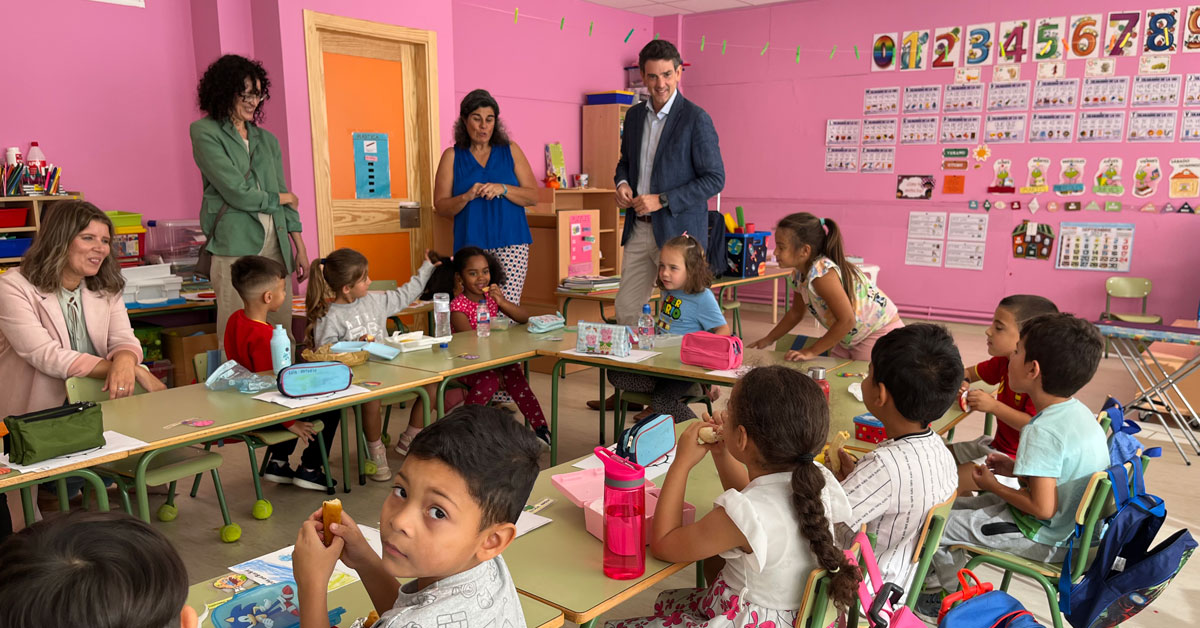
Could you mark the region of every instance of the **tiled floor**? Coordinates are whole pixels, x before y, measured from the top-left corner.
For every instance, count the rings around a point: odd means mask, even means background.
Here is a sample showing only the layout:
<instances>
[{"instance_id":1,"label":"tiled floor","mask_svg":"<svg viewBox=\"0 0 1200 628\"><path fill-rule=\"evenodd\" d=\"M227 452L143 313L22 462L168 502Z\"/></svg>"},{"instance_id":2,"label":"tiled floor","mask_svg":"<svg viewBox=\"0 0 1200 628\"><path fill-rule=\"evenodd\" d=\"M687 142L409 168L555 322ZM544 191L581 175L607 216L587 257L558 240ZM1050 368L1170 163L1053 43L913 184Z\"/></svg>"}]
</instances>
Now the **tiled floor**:
<instances>
[{"instance_id":1,"label":"tiled floor","mask_svg":"<svg viewBox=\"0 0 1200 628\"><path fill-rule=\"evenodd\" d=\"M254 499L246 458L240 445L229 445L222 474L232 514L244 531L241 541L231 544L220 543L216 531L220 521L211 486L206 480L197 499L179 498L180 517L172 523L154 523L173 540L187 562L191 581L220 576L228 566L292 543L300 521L320 506L324 494L264 482L264 491L275 507L271 519L257 522L248 515ZM1200 479L1200 469L1186 466L1159 427L1147 426L1142 439L1148 446L1163 445L1164 457L1154 461L1147 473L1148 489L1164 498L1170 511L1160 539L1183 526L1200 535L1200 504L1189 486ZM594 370L568 376L563 387L559 440L564 460L586 454L596 441L596 414L585 407L584 402L597 396ZM1200 566L1194 560L1150 609L1124 625L1134 627L1191 626L1200 621ZM1127 400L1134 390L1116 357L1104 360L1095 379L1078 396L1091 407L1098 408L1108 394ZM349 496L338 492L346 508L360 522L377 526L380 508L389 484L371 482L365 487L354 486ZM616 618L651 614L655 595L664 588L695 586L692 572L686 569L657 587L631 600L606 617ZM982 326L949 324L967 364L987 359ZM1047 612L1044 596L1039 590L1017 578L1011 591L1044 621ZM754 340L770 328L769 310L752 310L744 313L745 336ZM549 402L549 376L534 373L531 385L544 404ZM958 431L958 439L973 437L982 431L982 417L969 419ZM983 572L980 576L999 584L999 573ZM400 462L393 453L393 468ZM542 463L548 465L548 454Z\"/></svg>"}]
</instances>

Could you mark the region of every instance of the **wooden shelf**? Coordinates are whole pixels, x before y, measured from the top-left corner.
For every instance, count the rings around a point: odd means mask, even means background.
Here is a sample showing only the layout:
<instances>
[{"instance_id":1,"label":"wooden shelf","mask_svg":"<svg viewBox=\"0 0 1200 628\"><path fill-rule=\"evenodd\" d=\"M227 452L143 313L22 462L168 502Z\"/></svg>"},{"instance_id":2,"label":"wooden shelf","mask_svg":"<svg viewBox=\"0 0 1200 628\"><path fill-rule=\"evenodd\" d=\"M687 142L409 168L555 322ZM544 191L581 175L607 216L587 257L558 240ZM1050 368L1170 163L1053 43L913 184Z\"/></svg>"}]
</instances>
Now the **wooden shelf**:
<instances>
[{"instance_id":1,"label":"wooden shelf","mask_svg":"<svg viewBox=\"0 0 1200 628\"><path fill-rule=\"evenodd\" d=\"M17 202L28 202L32 201L51 202L58 200L66 200L83 198L79 192L74 192L67 195L50 195L0 197L0 203Z\"/></svg>"},{"instance_id":2,"label":"wooden shelf","mask_svg":"<svg viewBox=\"0 0 1200 628\"><path fill-rule=\"evenodd\" d=\"M608 267L601 267L600 271L601 273L610 272L614 272L616 268Z\"/></svg>"},{"instance_id":3,"label":"wooden shelf","mask_svg":"<svg viewBox=\"0 0 1200 628\"><path fill-rule=\"evenodd\" d=\"M37 227L31 226L24 226L22 227L6 227L0 228L0 233L30 232L34 232L37 231Z\"/></svg>"},{"instance_id":4,"label":"wooden shelf","mask_svg":"<svg viewBox=\"0 0 1200 628\"><path fill-rule=\"evenodd\" d=\"M600 229L599 228L598 233L602 234L609 233L614 233L617 231L614 229L609 228L611 229Z\"/></svg>"},{"instance_id":5,"label":"wooden shelf","mask_svg":"<svg viewBox=\"0 0 1200 628\"><path fill-rule=\"evenodd\" d=\"M0 258L0 264L15 263L20 262L22 258L20 257L8 257L6 258Z\"/></svg>"}]
</instances>

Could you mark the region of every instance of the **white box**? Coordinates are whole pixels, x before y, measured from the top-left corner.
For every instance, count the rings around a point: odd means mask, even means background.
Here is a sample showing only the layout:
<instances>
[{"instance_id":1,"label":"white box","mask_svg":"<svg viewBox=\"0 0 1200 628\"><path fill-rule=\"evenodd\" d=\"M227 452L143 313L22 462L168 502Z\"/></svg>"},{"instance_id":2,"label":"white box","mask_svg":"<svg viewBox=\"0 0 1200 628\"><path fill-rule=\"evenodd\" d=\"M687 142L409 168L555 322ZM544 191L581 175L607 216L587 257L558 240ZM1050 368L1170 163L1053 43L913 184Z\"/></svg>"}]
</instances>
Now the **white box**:
<instances>
[{"instance_id":1,"label":"white box","mask_svg":"<svg viewBox=\"0 0 1200 628\"><path fill-rule=\"evenodd\" d=\"M182 278L172 274L170 264L155 264L143 266L123 268L122 274L126 282L123 295L123 299L126 304L154 305L164 303L172 299L179 299L182 285Z\"/></svg>"}]
</instances>

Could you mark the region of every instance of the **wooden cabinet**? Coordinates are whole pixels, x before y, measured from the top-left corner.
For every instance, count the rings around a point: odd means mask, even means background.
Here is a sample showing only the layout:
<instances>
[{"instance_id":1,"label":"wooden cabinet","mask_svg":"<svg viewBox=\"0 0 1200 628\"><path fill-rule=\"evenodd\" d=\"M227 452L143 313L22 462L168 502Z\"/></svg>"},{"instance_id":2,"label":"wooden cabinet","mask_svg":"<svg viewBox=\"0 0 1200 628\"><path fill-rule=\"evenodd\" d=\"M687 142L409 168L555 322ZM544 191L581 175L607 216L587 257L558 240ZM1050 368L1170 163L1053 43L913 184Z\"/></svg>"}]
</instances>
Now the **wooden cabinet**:
<instances>
[{"instance_id":1,"label":"wooden cabinet","mask_svg":"<svg viewBox=\"0 0 1200 628\"><path fill-rule=\"evenodd\" d=\"M9 227L0 227L0 235L7 238L28 239L34 238L41 225L41 218L46 206L57 201L75 199L83 199L83 194L79 192L72 192L67 195L37 196L22 196L0 197L0 209L12 209L23 208L27 210L23 224ZM0 265L14 265L20 263L21 255L0 255Z\"/></svg>"},{"instance_id":2,"label":"wooden cabinet","mask_svg":"<svg viewBox=\"0 0 1200 628\"><path fill-rule=\"evenodd\" d=\"M591 185L601 188L610 188L615 186L614 178L616 165L620 156L620 143L626 114L632 105L615 104L583 105L582 140L582 171L589 175Z\"/></svg>"}]
</instances>

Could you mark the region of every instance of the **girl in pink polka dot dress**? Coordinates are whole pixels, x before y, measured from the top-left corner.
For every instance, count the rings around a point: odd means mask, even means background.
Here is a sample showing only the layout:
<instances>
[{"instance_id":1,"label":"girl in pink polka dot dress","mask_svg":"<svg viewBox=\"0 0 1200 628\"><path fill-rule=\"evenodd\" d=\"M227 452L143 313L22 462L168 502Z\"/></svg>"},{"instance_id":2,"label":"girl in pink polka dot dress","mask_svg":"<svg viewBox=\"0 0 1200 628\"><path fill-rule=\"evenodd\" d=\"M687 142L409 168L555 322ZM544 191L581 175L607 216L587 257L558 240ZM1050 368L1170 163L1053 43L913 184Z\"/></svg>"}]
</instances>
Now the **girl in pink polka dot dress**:
<instances>
[{"instance_id":1,"label":"girl in pink polka dot dress","mask_svg":"<svg viewBox=\"0 0 1200 628\"><path fill-rule=\"evenodd\" d=\"M466 247L456 252L453 258L453 268L462 290L451 302L451 325L454 332L473 330L477 327L476 314L479 303L484 302L492 318L501 313L519 324L526 323L530 316L525 309L506 299L499 284L505 283L504 271L498 261L490 254L476 247ZM491 370L464 376L458 379L469 388L465 402L486 405L501 387L510 395L539 438L549 445L550 433L540 404L531 389L521 364L512 364Z\"/></svg>"}]
</instances>

